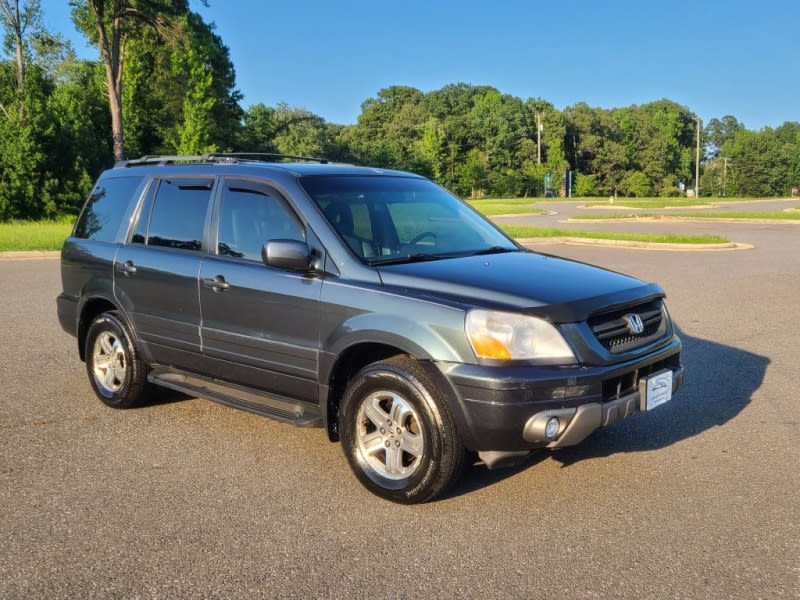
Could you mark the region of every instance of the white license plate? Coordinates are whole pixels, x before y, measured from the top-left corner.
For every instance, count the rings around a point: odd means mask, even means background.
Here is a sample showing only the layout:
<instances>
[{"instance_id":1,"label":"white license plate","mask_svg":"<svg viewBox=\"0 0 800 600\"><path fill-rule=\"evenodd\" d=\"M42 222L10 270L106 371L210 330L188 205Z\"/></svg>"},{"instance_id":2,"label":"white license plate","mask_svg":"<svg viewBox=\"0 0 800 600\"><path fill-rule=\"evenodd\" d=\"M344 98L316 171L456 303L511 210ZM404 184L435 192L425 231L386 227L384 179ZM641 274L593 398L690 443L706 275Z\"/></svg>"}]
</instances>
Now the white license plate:
<instances>
[{"instance_id":1,"label":"white license plate","mask_svg":"<svg viewBox=\"0 0 800 600\"><path fill-rule=\"evenodd\" d=\"M669 401L672 395L672 371L668 369L657 372L640 381L641 401L641 411L649 411Z\"/></svg>"}]
</instances>

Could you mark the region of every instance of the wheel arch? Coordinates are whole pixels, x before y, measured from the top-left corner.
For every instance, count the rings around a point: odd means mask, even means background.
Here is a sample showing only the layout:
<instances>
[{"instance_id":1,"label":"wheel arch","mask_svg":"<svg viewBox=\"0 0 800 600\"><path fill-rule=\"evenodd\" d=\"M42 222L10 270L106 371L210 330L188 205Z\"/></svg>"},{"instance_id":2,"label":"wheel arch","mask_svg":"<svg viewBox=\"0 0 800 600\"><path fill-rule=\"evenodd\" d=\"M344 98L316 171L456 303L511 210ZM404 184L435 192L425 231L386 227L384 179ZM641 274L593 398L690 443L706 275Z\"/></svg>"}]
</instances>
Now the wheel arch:
<instances>
[{"instance_id":1,"label":"wheel arch","mask_svg":"<svg viewBox=\"0 0 800 600\"><path fill-rule=\"evenodd\" d=\"M364 367L371 363L387 359L394 356L408 354L408 352L396 345L369 341L364 341L352 345L344 349L336 358L331 367L326 379L327 383L323 400L323 418L329 439L334 442L339 441L338 418L338 412L340 403L348 383L353 376Z\"/></svg>"},{"instance_id":2,"label":"wheel arch","mask_svg":"<svg viewBox=\"0 0 800 600\"><path fill-rule=\"evenodd\" d=\"M128 325L127 320L118 307L111 301L104 297L96 297L87 300L81 307L77 331L77 340L80 359L85 362L86 358L85 351L86 338L89 327L94 319L99 315L111 311L119 311L123 322Z\"/></svg>"},{"instance_id":3,"label":"wheel arch","mask_svg":"<svg viewBox=\"0 0 800 600\"><path fill-rule=\"evenodd\" d=\"M363 366L399 355L406 355L418 361L444 361L463 362L468 350L463 332L463 312L437 307L442 310L437 319L424 319L416 320L400 314L374 313L361 313L341 323L326 336L323 346L327 350L320 354L319 380L320 388L320 403L324 424L331 441L339 441L337 417L340 402L348 382ZM430 326L431 322L440 323L438 327Z\"/></svg>"}]
</instances>

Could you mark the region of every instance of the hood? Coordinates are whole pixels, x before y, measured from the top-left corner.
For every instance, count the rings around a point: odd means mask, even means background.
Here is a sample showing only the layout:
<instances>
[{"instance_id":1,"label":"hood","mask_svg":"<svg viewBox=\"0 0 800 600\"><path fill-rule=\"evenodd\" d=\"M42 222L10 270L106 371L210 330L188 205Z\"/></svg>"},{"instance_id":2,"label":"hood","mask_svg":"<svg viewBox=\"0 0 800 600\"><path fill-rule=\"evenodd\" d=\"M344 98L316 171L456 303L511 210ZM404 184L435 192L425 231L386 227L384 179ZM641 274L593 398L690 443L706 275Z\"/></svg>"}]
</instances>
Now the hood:
<instances>
[{"instance_id":1,"label":"hood","mask_svg":"<svg viewBox=\"0 0 800 600\"><path fill-rule=\"evenodd\" d=\"M544 317L554 322L573 322L585 320L589 315L600 310L616 308L664 296L663 290L657 285L645 283L635 278L576 261L525 251L382 266L378 268L383 285L422 292L427 295L455 300L466 305L519 311Z\"/></svg>"}]
</instances>

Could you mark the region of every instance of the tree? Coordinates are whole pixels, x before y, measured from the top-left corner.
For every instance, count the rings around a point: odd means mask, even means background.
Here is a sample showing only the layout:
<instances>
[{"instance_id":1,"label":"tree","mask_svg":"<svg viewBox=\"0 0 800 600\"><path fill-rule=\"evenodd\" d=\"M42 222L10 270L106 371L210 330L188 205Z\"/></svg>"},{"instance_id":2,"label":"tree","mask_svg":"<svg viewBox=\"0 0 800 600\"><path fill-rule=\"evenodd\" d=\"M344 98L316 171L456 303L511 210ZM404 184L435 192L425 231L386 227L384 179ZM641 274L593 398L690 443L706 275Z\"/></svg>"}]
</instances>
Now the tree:
<instances>
[{"instance_id":1,"label":"tree","mask_svg":"<svg viewBox=\"0 0 800 600\"><path fill-rule=\"evenodd\" d=\"M637 171L632 171L625 176L621 183L621 190L624 195L636 197L647 197L652 195L652 190L649 179L643 172Z\"/></svg>"},{"instance_id":2,"label":"tree","mask_svg":"<svg viewBox=\"0 0 800 600\"><path fill-rule=\"evenodd\" d=\"M176 134L177 140L175 144L178 155L192 155L218 151L218 147L212 140L213 116L212 112L216 102L212 92L213 78L210 70L207 66L206 57L202 50L198 51L190 46L185 53L175 59L177 70L185 70L187 84L182 106L183 118L182 122L177 128Z\"/></svg>"},{"instance_id":3,"label":"tree","mask_svg":"<svg viewBox=\"0 0 800 600\"><path fill-rule=\"evenodd\" d=\"M757 132L743 129L736 132L731 140L724 144L722 152L726 157L730 157L735 165L734 187L739 196L769 196L788 195L797 175L797 163L800 152L800 123L786 123L777 129L765 128Z\"/></svg>"},{"instance_id":4,"label":"tree","mask_svg":"<svg viewBox=\"0 0 800 600\"><path fill-rule=\"evenodd\" d=\"M328 156L332 153L340 155L344 150L335 147L334 139L339 137L340 131L330 127L322 118L303 108L293 107L281 102L275 107L268 107L261 102L248 108L243 117L244 124L238 144L239 150L246 152L278 153L316 157Z\"/></svg>"},{"instance_id":5,"label":"tree","mask_svg":"<svg viewBox=\"0 0 800 600\"><path fill-rule=\"evenodd\" d=\"M574 195L578 197L592 197L597 195L596 184L594 175L586 175L577 173L575 177L575 190Z\"/></svg>"},{"instance_id":6,"label":"tree","mask_svg":"<svg viewBox=\"0 0 800 600\"><path fill-rule=\"evenodd\" d=\"M737 131L744 130L744 125L731 115L725 115L722 119L712 118L708 123L704 129L704 136L707 142L707 153L711 159L719 156L722 147L728 142L732 140Z\"/></svg>"},{"instance_id":7,"label":"tree","mask_svg":"<svg viewBox=\"0 0 800 600\"><path fill-rule=\"evenodd\" d=\"M466 160L460 168L461 190L457 190L463 193L468 190L472 198L481 197L488 177L487 160L485 156L478 150L474 148L467 153Z\"/></svg>"},{"instance_id":8,"label":"tree","mask_svg":"<svg viewBox=\"0 0 800 600\"><path fill-rule=\"evenodd\" d=\"M273 114L273 124L272 139L279 153L293 155L316 157L327 156L331 142L328 136L329 133L324 119L303 108L294 108L284 103L279 103Z\"/></svg>"},{"instance_id":9,"label":"tree","mask_svg":"<svg viewBox=\"0 0 800 600\"><path fill-rule=\"evenodd\" d=\"M120 160L125 157L122 103L123 71L126 55L126 46L130 38L140 34L143 28L149 28L161 38L172 41L183 40L186 36L176 17L187 13L187 0L69 0L73 10L73 19L77 27L92 41L98 45L105 71L112 130L113 151L115 159Z\"/></svg>"},{"instance_id":10,"label":"tree","mask_svg":"<svg viewBox=\"0 0 800 600\"><path fill-rule=\"evenodd\" d=\"M14 54L15 69L15 86L19 123L24 120L26 106L25 97L26 62L29 54L28 46L30 39L38 34L43 36L44 32L41 22L41 9L39 0L0 0L0 14L3 20L4 34L4 51ZM0 109L7 118L11 117L5 105L0 102Z\"/></svg>"}]
</instances>

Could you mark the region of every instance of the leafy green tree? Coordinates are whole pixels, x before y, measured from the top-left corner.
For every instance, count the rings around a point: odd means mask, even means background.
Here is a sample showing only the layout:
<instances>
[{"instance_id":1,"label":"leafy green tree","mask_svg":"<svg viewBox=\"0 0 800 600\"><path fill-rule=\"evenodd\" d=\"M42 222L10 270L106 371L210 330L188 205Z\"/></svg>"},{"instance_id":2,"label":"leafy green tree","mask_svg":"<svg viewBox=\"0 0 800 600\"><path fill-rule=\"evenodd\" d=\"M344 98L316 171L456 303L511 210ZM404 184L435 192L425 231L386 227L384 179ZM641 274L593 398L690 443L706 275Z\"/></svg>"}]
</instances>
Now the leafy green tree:
<instances>
[{"instance_id":1,"label":"leafy green tree","mask_svg":"<svg viewBox=\"0 0 800 600\"><path fill-rule=\"evenodd\" d=\"M176 59L176 71L183 70L187 75L187 87L183 102L183 120L177 129L177 153L181 155L192 155L218 151L218 146L211 140L213 125L213 110L216 100L212 93L213 79L211 72L207 67L206 57L202 51L198 51L191 46Z\"/></svg>"},{"instance_id":2,"label":"leafy green tree","mask_svg":"<svg viewBox=\"0 0 800 600\"><path fill-rule=\"evenodd\" d=\"M598 195L596 185L596 175L586 175L577 173L575 177L575 188L574 195L580 197L593 197Z\"/></svg>"},{"instance_id":3,"label":"leafy green tree","mask_svg":"<svg viewBox=\"0 0 800 600\"><path fill-rule=\"evenodd\" d=\"M796 185L798 155L800 148L797 136L800 131L800 123L786 123L777 129L765 128L759 131L740 130L735 133L732 139L723 144L722 152L726 157L730 157L735 167L734 183L736 194L742 196L770 196L789 195L792 185Z\"/></svg>"},{"instance_id":4,"label":"leafy green tree","mask_svg":"<svg viewBox=\"0 0 800 600\"><path fill-rule=\"evenodd\" d=\"M375 98L369 98L362 103L362 110L356 125L345 129L342 133L342 138L350 146L350 150L358 162L393 168L429 171L430 167L424 156L422 139L426 128L427 114L420 106L424 94L415 88L406 86L392 86L380 90Z\"/></svg>"},{"instance_id":5,"label":"leafy green tree","mask_svg":"<svg viewBox=\"0 0 800 600\"><path fill-rule=\"evenodd\" d=\"M626 148L629 169L643 173L647 178L649 187L663 195L667 195L673 187L675 177L686 180L692 176L691 149L693 145L695 133L695 126L692 114L689 110L668 100L661 100L640 106L633 106L612 111L612 115L619 121L622 137L622 142Z\"/></svg>"},{"instance_id":6,"label":"leafy green tree","mask_svg":"<svg viewBox=\"0 0 800 600\"><path fill-rule=\"evenodd\" d=\"M734 116L727 115L719 119L713 118L709 121L704 129L704 137L707 143L707 153L710 158L714 158L719 156L721 149L727 142L731 141L737 132L745 129L744 125L737 120Z\"/></svg>"},{"instance_id":7,"label":"leafy green tree","mask_svg":"<svg viewBox=\"0 0 800 600\"><path fill-rule=\"evenodd\" d=\"M29 58L29 47L30 38L43 32L41 21L41 8L39 0L0 0L0 16L2 20L4 32L3 51L14 56L15 72L15 79L14 86L18 116L21 123L24 119L27 99L25 95L26 65ZM0 104L0 110L9 118L5 104Z\"/></svg>"},{"instance_id":8,"label":"leafy green tree","mask_svg":"<svg viewBox=\"0 0 800 600\"><path fill-rule=\"evenodd\" d=\"M243 120L243 126L240 133L240 138L237 145L237 150L245 152L276 153L277 149L274 142L274 138L277 128L275 109L262 103L257 103L249 107L244 111Z\"/></svg>"},{"instance_id":9,"label":"leafy green tree","mask_svg":"<svg viewBox=\"0 0 800 600\"><path fill-rule=\"evenodd\" d=\"M467 191L471 198L481 197L488 180L487 157L474 147L467 154L466 161L459 167L459 175L460 175L458 192L465 196Z\"/></svg>"},{"instance_id":10,"label":"leafy green tree","mask_svg":"<svg viewBox=\"0 0 800 600\"><path fill-rule=\"evenodd\" d=\"M122 103L123 75L126 56L126 45L129 39L140 36L144 29L151 29L162 39L176 42L185 40L185 33L178 18L188 11L187 0L70 0L74 24L89 40L98 45L105 70L111 125L114 157L119 161L125 157Z\"/></svg>"},{"instance_id":11,"label":"leafy green tree","mask_svg":"<svg viewBox=\"0 0 800 600\"><path fill-rule=\"evenodd\" d=\"M125 77L122 100L125 147L128 155L188 153L192 154L212 150L234 150L240 143L243 112L238 104L242 96L235 88L235 72L227 48L211 26L205 23L199 15L189 12L175 21L184 30L185 42L180 44L164 42L154 30L143 28L137 36L129 39L126 48Z\"/></svg>"},{"instance_id":12,"label":"leafy green tree","mask_svg":"<svg viewBox=\"0 0 800 600\"><path fill-rule=\"evenodd\" d=\"M646 174L640 171L634 171L627 174L622 181L620 187L623 194L628 196L641 197L647 197L652 196L652 189L650 185L650 181Z\"/></svg>"},{"instance_id":13,"label":"leafy green tree","mask_svg":"<svg viewBox=\"0 0 800 600\"><path fill-rule=\"evenodd\" d=\"M274 121L273 141L279 153L291 155L314 157L328 156L328 151L332 144L329 138L329 131L324 120L320 117L305 109L291 107L284 103L279 103L274 113Z\"/></svg>"}]
</instances>

